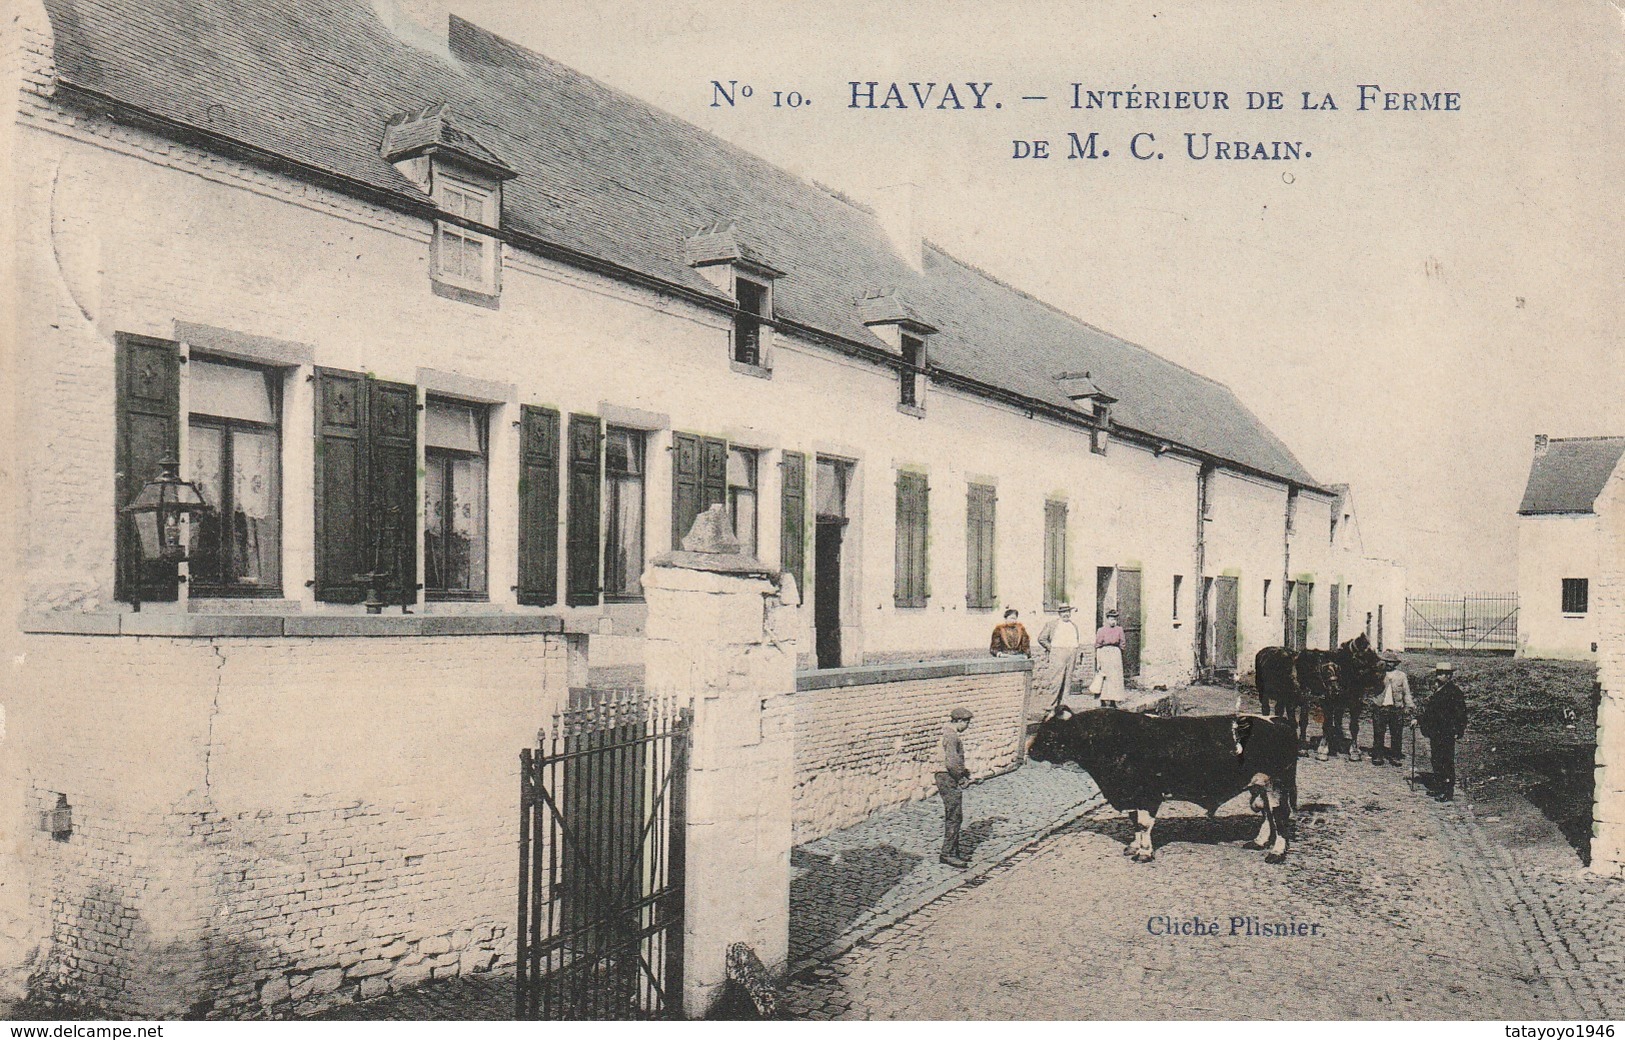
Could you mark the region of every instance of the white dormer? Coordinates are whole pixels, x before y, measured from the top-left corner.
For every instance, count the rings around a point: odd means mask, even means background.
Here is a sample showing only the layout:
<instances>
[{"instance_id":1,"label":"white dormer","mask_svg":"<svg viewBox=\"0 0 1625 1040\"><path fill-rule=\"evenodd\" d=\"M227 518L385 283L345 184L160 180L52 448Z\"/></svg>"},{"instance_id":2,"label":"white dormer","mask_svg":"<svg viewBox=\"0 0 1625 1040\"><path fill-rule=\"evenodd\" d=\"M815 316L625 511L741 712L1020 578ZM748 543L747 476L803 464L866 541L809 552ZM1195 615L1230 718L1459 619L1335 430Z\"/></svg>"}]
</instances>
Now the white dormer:
<instances>
[{"instance_id":1,"label":"white dormer","mask_svg":"<svg viewBox=\"0 0 1625 1040\"><path fill-rule=\"evenodd\" d=\"M906 414L924 417L929 360L928 338L938 330L924 320L907 302L899 290L869 290L860 303L863 323L894 352L898 362L899 384L898 409Z\"/></svg>"},{"instance_id":2,"label":"white dormer","mask_svg":"<svg viewBox=\"0 0 1625 1040\"><path fill-rule=\"evenodd\" d=\"M387 123L381 152L401 174L428 195L445 218L437 221L431 248L430 276L437 295L495 307L501 292L502 243L496 233L501 229L503 183L517 173L471 134L456 125L444 104L398 114Z\"/></svg>"},{"instance_id":3,"label":"white dormer","mask_svg":"<svg viewBox=\"0 0 1625 1040\"><path fill-rule=\"evenodd\" d=\"M1058 387L1077 409L1093 419L1091 431L1091 450L1098 454L1106 454L1111 424L1111 408L1119 400L1105 392L1093 379L1089 370L1082 373L1063 372L1054 377Z\"/></svg>"},{"instance_id":4,"label":"white dormer","mask_svg":"<svg viewBox=\"0 0 1625 1040\"><path fill-rule=\"evenodd\" d=\"M732 224L711 226L685 241L685 262L735 301L736 309L730 340L730 361L735 370L755 375L769 375L772 367L773 291L775 281L785 275L766 261L758 250L749 245Z\"/></svg>"}]
</instances>

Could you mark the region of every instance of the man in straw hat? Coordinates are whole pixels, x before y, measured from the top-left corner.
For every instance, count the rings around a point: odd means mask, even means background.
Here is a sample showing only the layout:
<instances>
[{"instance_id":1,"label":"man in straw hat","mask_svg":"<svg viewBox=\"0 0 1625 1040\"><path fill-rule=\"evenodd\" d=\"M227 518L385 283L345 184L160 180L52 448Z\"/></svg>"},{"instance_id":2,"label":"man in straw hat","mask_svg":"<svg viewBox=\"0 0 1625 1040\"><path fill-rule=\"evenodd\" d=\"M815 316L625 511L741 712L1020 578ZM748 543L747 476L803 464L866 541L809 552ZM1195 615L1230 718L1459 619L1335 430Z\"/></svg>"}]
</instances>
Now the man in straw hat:
<instances>
[{"instance_id":1,"label":"man in straw hat","mask_svg":"<svg viewBox=\"0 0 1625 1040\"><path fill-rule=\"evenodd\" d=\"M1057 617L1049 621L1041 631L1037 641L1046 654L1041 674L1034 678L1035 686L1046 695L1050 704L1058 706L1070 691L1082 641L1081 634L1074 620L1071 604L1063 602L1056 605Z\"/></svg>"},{"instance_id":2,"label":"man in straw hat","mask_svg":"<svg viewBox=\"0 0 1625 1040\"><path fill-rule=\"evenodd\" d=\"M1420 718L1420 731L1428 737L1437 797L1442 801L1453 800L1455 781L1455 743L1464 736L1468 715L1464 693L1453 680L1454 668L1450 662L1440 662L1435 667L1434 678L1435 688L1423 708Z\"/></svg>"},{"instance_id":3,"label":"man in straw hat","mask_svg":"<svg viewBox=\"0 0 1625 1040\"><path fill-rule=\"evenodd\" d=\"M1407 675L1401 668L1399 655L1391 650L1381 655L1385 673L1382 687L1370 694L1374 734L1371 758L1372 765L1382 765L1385 760L1392 765L1403 765L1403 737L1405 725L1413 701Z\"/></svg>"}]
</instances>

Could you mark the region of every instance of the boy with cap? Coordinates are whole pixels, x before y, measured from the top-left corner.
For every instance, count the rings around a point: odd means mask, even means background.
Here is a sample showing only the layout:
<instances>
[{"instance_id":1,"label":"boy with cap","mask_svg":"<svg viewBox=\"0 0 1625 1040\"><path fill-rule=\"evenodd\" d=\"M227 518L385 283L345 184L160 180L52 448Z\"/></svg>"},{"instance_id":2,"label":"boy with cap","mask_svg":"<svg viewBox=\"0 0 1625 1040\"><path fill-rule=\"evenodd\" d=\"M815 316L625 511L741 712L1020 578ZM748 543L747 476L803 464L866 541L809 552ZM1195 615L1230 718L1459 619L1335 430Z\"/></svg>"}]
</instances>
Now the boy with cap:
<instances>
[{"instance_id":1,"label":"boy with cap","mask_svg":"<svg viewBox=\"0 0 1625 1040\"><path fill-rule=\"evenodd\" d=\"M962 855L960 845L963 814L963 789L969 786L971 775L966 766L961 734L967 730L973 714L965 707L957 707L950 713L950 720L943 730L942 743L944 770L935 773L935 780L944 805L944 838L938 861L963 870L969 863Z\"/></svg>"},{"instance_id":2,"label":"boy with cap","mask_svg":"<svg viewBox=\"0 0 1625 1040\"><path fill-rule=\"evenodd\" d=\"M1439 661L1435 669L1435 689L1425 704L1420 717L1420 730L1430 741L1430 751L1434 776L1439 788L1436 796L1442 801L1453 800L1455 780L1455 744L1464 734L1467 723L1467 709L1464 693L1453 681L1453 664Z\"/></svg>"}]
</instances>

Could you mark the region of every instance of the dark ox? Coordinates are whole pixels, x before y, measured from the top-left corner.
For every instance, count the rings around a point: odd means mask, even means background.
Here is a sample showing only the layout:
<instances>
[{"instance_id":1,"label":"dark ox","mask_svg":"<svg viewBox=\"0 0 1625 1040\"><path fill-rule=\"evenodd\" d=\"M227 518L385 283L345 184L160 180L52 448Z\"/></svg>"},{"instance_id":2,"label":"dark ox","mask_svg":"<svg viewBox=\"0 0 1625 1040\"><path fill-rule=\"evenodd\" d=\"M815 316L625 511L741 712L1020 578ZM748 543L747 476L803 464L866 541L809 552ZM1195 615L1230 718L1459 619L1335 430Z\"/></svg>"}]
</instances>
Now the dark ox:
<instances>
[{"instance_id":1,"label":"dark ox","mask_svg":"<svg viewBox=\"0 0 1625 1040\"><path fill-rule=\"evenodd\" d=\"M1329 754L1346 752L1350 760L1358 760L1358 733L1364 698L1383 683L1383 667L1379 656L1363 633L1332 651L1311 649L1294 652L1282 647L1265 647L1255 657L1255 680L1263 714L1283 718L1298 731L1302 755L1308 752L1307 730L1312 707L1319 707L1322 714L1322 737L1318 757L1324 761ZM1348 734L1344 734L1344 717L1348 717Z\"/></svg>"},{"instance_id":2,"label":"dark ox","mask_svg":"<svg viewBox=\"0 0 1625 1040\"><path fill-rule=\"evenodd\" d=\"M1250 808L1263 816L1260 832L1247 846L1268 849L1267 862L1281 863L1289 847L1286 832L1296 800L1297 739L1289 725L1254 715L1160 718L1108 708L1072 714L1061 706L1041 723L1028 749L1031 759L1048 763L1075 762L1091 775L1105 798L1116 809L1127 813L1137 830L1124 851L1140 863L1153 860L1152 829L1164 801L1184 801L1200 806L1212 817L1221 805L1243 792L1251 793Z\"/></svg>"}]
</instances>

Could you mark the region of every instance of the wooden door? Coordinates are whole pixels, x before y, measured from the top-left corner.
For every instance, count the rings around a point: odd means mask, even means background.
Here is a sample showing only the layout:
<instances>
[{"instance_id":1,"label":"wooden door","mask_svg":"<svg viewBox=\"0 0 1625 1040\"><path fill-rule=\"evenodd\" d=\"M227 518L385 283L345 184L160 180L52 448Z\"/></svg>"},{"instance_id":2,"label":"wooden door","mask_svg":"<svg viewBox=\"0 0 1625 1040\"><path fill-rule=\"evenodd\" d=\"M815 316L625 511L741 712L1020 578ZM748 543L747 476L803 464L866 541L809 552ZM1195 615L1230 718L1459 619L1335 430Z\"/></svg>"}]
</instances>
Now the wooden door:
<instances>
[{"instance_id":1,"label":"wooden door","mask_svg":"<svg viewBox=\"0 0 1625 1040\"><path fill-rule=\"evenodd\" d=\"M1142 574L1139 569L1119 569L1117 576L1117 608L1119 612L1119 622L1125 633L1123 656L1125 678L1137 677L1140 672L1141 649L1143 640L1142 605Z\"/></svg>"},{"instance_id":2,"label":"wooden door","mask_svg":"<svg viewBox=\"0 0 1625 1040\"><path fill-rule=\"evenodd\" d=\"M1239 600L1238 581L1235 577L1220 577L1215 580L1214 589L1214 666L1216 670L1234 673L1237 667L1238 649L1237 645Z\"/></svg>"}]
</instances>

